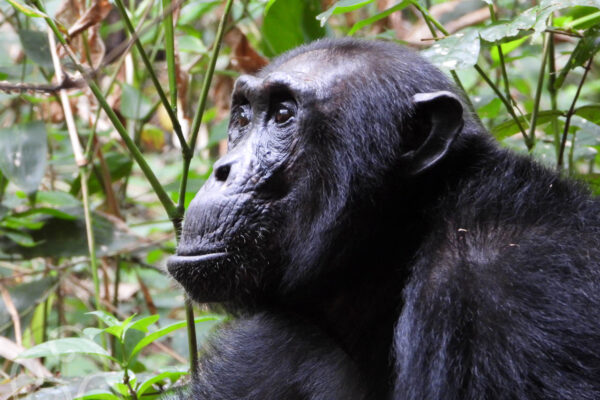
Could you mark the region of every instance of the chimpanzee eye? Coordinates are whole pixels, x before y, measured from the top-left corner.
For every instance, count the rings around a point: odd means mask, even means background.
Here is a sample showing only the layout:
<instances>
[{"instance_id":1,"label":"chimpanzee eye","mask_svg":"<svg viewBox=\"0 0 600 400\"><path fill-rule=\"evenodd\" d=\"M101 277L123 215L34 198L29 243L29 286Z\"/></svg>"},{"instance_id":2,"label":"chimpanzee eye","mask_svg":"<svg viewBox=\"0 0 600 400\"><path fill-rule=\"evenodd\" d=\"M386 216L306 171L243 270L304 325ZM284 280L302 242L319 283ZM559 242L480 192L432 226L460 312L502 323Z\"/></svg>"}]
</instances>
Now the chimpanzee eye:
<instances>
[{"instance_id":1,"label":"chimpanzee eye","mask_svg":"<svg viewBox=\"0 0 600 400\"><path fill-rule=\"evenodd\" d=\"M274 119L277 124L282 124L288 121L294 115L292 110L286 106L282 104L281 104L277 106L274 116Z\"/></svg>"},{"instance_id":2,"label":"chimpanzee eye","mask_svg":"<svg viewBox=\"0 0 600 400\"><path fill-rule=\"evenodd\" d=\"M240 127L244 127L248 125L250 122L251 115L250 117L249 110L245 107L241 107L237 115L237 121Z\"/></svg>"}]
</instances>

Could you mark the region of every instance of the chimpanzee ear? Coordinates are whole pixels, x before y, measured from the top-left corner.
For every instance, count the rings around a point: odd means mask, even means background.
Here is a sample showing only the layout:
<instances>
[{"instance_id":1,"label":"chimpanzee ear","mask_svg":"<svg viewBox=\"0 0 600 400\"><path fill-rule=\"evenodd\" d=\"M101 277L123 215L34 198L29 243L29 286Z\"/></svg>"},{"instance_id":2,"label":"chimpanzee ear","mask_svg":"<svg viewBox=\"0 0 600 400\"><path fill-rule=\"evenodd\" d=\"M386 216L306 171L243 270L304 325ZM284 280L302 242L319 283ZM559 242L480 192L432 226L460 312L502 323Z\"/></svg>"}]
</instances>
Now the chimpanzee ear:
<instances>
[{"instance_id":1,"label":"chimpanzee ear","mask_svg":"<svg viewBox=\"0 0 600 400\"><path fill-rule=\"evenodd\" d=\"M427 121L425 131L421 132L424 137L419 146L403 155L406 161L407 174L416 175L430 168L440 161L446 154L451 144L463 127L463 108L459 99L455 94L447 91L440 91L429 93L419 93L414 95L412 100L415 107L417 121Z\"/></svg>"}]
</instances>

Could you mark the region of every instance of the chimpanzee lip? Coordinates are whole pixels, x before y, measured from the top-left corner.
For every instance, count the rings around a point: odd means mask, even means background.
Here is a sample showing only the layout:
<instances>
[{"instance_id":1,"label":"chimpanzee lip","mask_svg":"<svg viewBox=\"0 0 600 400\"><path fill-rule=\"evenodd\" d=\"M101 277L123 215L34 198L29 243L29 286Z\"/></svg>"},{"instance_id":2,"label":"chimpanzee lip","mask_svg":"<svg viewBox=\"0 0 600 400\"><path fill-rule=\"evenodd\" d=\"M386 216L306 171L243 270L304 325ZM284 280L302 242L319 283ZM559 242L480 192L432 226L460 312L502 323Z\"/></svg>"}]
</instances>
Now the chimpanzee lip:
<instances>
[{"instance_id":1,"label":"chimpanzee lip","mask_svg":"<svg viewBox=\"0 0 600 400\"><path fill-rule=\"evenodd\" d=\"M228 255L228 252L213 252L211 253L200 254L192 255L176 255L170 256L167 262L167 268L171 274L172 273L177 270L183 268L187 268L200 265L207 262L216 261Z\"/></svg>"}]
</instances>

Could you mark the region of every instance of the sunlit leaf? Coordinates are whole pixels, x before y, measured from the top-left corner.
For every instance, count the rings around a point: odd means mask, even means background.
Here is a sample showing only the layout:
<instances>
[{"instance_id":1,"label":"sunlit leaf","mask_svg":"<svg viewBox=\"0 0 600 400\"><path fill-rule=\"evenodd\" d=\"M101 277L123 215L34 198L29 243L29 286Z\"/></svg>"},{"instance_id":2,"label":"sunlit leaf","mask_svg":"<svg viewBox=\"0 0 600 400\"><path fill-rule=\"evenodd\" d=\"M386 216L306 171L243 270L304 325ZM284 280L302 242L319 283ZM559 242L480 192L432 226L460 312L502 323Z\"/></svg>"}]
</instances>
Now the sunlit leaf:
<instances>
[{"instance_id":1,"label":"sunlit leaf","mask_svg":"<svg viewBox=\"0 0 600 400\"><path fill-rule=\"evenodd\" d=\"M324 26L328 19L333 15L341 14L349 12L363 7L373 2L375 0L340 0L335 3L328 9L324 12L316 16L316 18L320 23L321 26Z\"/></svg>"},{"instance_id":2,"label":"sunlit leaf","mask_svg":"<svg viewBox=\"0 0 600 400\"><path fill-rule=\"evenodd\" d=\"M167 326L160 329L144 337L133 349L130 354L130 358L132 358L140 351L145 347L156 340L176 330L187 326L187 321L180 321ZM216 315L207 315L195 318L195 323L214 321L219 321L223 319L223 317Z\"/></svg>"},{"instance_id":3,"label":"sunlit leaf","mask_svg":"<svg viewBox=\"0 0 600 400\"><path fill-rule=\"evenodd\" d=\"M19 11L29 17L36 18L34 17L43 18L48 18L48 15L36 9L34 9L24 4L23 4L16 0L7 0L9 3Z\"/></svg>"},{"instance_id":4,"label":"sunlit leaf","mask_svg":"<svg viewBox=\"0 0 600 400\"><path fill-rule=\"evenodd\" d=\"M35 358L42 357L57 356L76 353L96 355L109 358L112 358L107 351L93 341L83 338L62 338L45 342L28 349L19 355L20 358Z\"/></svg>"},{"instance_id":5,"label":"sunlit leaf","mask_svg":"<svg viewBox=\"0 0 600 400\"><path fill-rule=\"evenodd\" d=\"M151 388L153 384L160 382L166 379L168 379L173 382L177 381L180 377L188 374L188 372L183 370L174 370L168 371L163 372L144 381L140 386L137 391L138 397L142 396L147 390Z\"/></svg>"},{"instance_id":6,"label":"sunlit leaf","mask_svg":"<svg viewBox=\"0 0 600 400\"><path fill-rule=\"evenodd\" d=\"M443 69L453 70L471 67L476 64L479 56L480 48L480 43L477 30L471 29L467 29L436 42L429 48L421 52L422 55L435 65Z\"/></svg>"}]
</instances>

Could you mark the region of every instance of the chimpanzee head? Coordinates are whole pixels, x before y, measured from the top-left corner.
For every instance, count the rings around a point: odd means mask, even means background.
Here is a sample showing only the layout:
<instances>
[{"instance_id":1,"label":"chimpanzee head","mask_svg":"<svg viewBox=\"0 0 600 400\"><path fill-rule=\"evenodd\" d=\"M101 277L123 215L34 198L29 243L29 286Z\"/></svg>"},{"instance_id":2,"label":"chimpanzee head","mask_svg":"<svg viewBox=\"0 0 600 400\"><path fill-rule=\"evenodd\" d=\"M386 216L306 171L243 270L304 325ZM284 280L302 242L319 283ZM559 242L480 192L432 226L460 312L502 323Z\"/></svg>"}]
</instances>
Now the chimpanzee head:
<instances>
[{"instance_id":1,"label":"chimpanzee head","mask_svg":"<svg viewBox=\"0 0 600 400\"><path fill-rule=\"evenodd\" d=\"M308 282L325 271L343 269L361 240L361 227L381 222L371 219L384 204L394 201L389 193L398 193L402 181L434 168L446 155L463 124L461 104L445 76L414 53L393 43L346 40L319 41L284 54L256 76L241 76L236 82L232 98L228 153L215 163L212 174L189 206L177 252L168 262L168 270L196 301L230 301L283 292L293 286Z\"/></svg>"}]
</instances>

